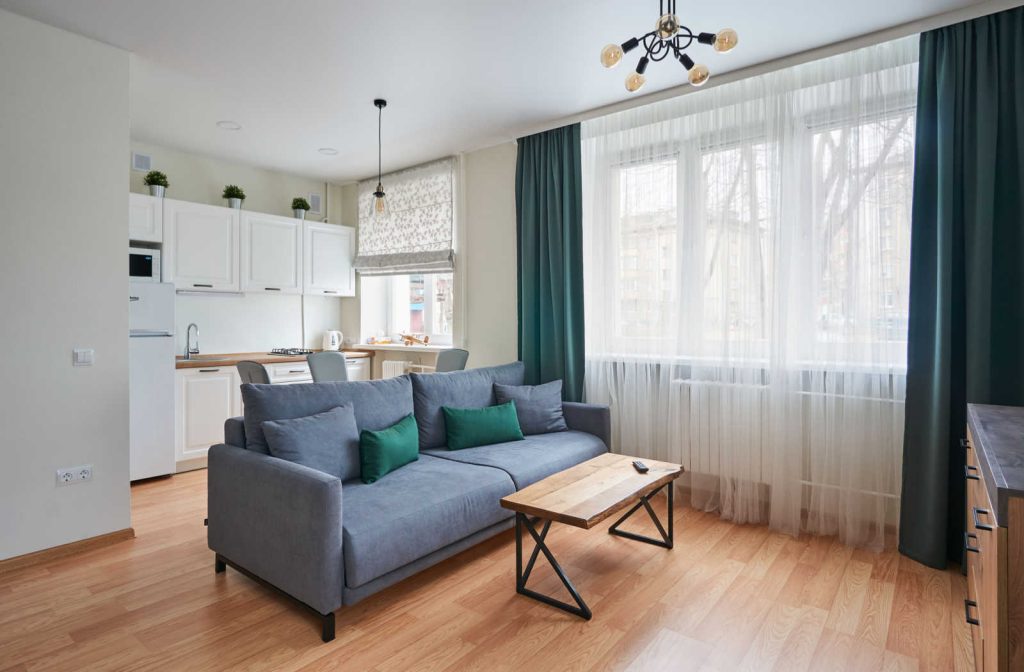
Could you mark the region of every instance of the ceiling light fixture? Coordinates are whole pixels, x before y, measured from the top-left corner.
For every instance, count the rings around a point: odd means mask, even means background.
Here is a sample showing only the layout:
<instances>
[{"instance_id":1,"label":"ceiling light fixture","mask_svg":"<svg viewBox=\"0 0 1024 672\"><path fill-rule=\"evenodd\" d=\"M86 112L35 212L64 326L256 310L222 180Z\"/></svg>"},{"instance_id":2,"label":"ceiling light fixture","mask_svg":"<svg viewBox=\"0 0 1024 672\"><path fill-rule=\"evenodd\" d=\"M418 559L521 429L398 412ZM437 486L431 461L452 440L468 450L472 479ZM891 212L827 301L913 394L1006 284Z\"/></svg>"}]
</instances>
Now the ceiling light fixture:
<instances>
[{"instance_id":1,"label":"ceiling light fixture","mask_svg":"<svg viewBox=\"0 0 1024 672\"><path fill-rule=\"evenodd\" d=\"M378 111L378 182L376 189L373 193L373 200L369 213L371 217L384 217L389 214L389 210L385 192L382 186L382 172L381 167L382 145L381 138L382 110L387 104L386 99L375 99L373 102Z\"/></svg>"},{"instance_id":2,"label":"ceiling light fixture","mask_svg":"<svg viewBox=\"0 0 1024 672\"><path fill-rule=\"evenodd\" d=\"M331 147L323 147L318 149L318 152L324 155L333 156L338 154L338 149Z\"/></svg>"},{"instance_id":3,"label":"ceiling light fixture","mask_svg":"<svg viewBox=\"0 0 1024 672\"><path fill-rule=\"evenodd\" d=\"M676 11L676 0L659 0L659 17L654 30L638 38L634 37L621 44L609 44L603 48L600 55L601 63L607 68L612 68L620 62L625 54L643 44L646 54L640 58L635 70L626 77L625 84L627 91L634 92L640 89L646 81L645 72L650 61L659 61L671 54L687 69L690 84L700 86L707 82L710 76L709 70L705 65L696 63L684 52L696 41L702 44L713 46L714 50L721 53L731 51L738 43L738 35L734 29L724 29L716 33L694 33L687 27L680 24Z\"/></svg>"},{"instance_id":4,"label":"ceiling light fixture","mask_svg":"<svg viewBox=\"0 0 1024 672\"><path fill-rule=\"evenodd\" d=\"M228 120L217 121L216 125L220 128L224 130L235 131L241 130L241 125L236 122Z\"/></svg>"}]
</instances>

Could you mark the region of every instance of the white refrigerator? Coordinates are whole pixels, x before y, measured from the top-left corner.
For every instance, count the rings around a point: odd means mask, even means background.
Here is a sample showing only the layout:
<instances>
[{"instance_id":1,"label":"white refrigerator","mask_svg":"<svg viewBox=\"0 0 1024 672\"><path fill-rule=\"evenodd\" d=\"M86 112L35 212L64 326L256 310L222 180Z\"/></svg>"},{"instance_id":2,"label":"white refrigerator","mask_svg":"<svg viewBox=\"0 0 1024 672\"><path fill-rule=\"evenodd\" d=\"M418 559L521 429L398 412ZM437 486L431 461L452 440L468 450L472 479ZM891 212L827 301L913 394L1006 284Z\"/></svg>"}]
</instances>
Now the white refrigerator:
<instances>
[{"instance_id":1,"label":"white refrigerator","mask_svg":"<svg viewBox=\"0 0 1024 672\"><path fill-rule=\"evenodd\" d=\"M169 283L129 282L129 315L130 463L130 479L136 480L175 473L174 424L175 413L174 387L175 354L174 347L174 285Z\"/></svg>"}]
</instances>

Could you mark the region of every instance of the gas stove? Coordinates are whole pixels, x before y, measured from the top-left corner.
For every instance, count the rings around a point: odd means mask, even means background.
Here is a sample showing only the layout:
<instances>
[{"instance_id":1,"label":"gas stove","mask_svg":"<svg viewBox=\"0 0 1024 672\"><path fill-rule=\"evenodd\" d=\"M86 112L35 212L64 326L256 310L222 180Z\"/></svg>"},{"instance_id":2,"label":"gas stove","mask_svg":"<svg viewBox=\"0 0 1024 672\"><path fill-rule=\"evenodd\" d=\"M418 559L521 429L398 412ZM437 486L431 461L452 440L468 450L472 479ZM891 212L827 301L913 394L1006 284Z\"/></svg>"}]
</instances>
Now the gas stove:
<instances>
[{"instance_id":1,"label":"gas stove","mask_svg":"<svg viewBox=\"0 0 1024 672\"><path fill-rule=\"evenodd\" d=\"M299 356L312 354L314 350L299 348L275 348L271 350L270 355L289 356Z\"/></svg>"}]
</instances>

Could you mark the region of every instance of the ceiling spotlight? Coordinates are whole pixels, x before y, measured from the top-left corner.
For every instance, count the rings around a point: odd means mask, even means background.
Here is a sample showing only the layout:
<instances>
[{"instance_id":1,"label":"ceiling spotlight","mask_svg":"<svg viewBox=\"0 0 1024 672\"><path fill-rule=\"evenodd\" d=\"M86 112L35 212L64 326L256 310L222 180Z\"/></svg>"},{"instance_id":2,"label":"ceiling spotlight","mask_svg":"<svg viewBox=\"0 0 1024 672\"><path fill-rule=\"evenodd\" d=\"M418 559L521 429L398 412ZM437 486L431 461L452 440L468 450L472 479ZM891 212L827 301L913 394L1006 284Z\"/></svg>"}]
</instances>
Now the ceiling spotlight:
<instances>
[{"instance_id":1,"label":"ceiling spotlight","mask_svg":"<svg viewBox=\"0 0 1024 672\"><path fill-rule=\"evenodd\" d=\"M331 147L323 147L318 149L318 152L324 155L333 156L338 154L338 149Z\"/></svg>"},{"instance_id":2,"label":"ceiling spotlight","mask_svg":"<svg viewBox=\"0 0 1024 672\"><path fill-rule=\"evenodd\" d=\"M241 130L241 125L236 122L228 120L217 121L216 126L224 130L235 131Z\"/></svg>"}]
</instances>

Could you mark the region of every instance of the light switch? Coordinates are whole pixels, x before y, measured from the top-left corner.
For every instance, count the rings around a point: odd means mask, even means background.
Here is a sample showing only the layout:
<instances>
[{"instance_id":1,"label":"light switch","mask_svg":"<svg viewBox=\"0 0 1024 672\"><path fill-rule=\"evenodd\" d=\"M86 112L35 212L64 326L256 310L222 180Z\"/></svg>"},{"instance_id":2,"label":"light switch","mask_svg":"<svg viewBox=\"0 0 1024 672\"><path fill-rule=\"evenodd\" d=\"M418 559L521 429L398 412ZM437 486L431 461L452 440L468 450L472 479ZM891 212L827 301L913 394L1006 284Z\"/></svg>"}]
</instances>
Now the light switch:
<instances>
[{"instance_id":1,"label":"light switch","mask_svg":"<svg viewBox=\"0 0 1024 672\"><path fill-rule=\"evenodd\" d=\"M95 353L94 349L79 349L77 348L73 350L73 365L77 367L82 366L93 366L95 358Z\"/></svg>"}]
</instances>

